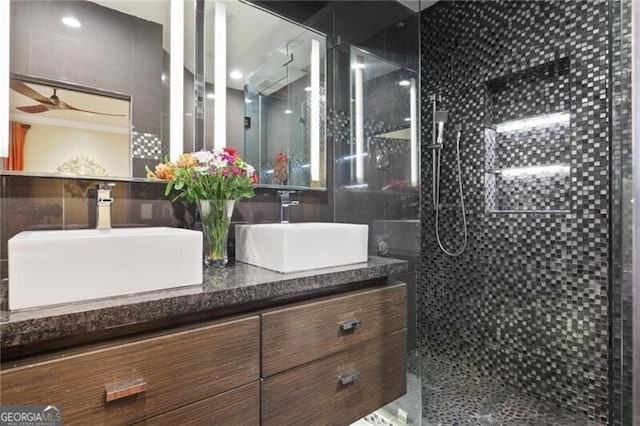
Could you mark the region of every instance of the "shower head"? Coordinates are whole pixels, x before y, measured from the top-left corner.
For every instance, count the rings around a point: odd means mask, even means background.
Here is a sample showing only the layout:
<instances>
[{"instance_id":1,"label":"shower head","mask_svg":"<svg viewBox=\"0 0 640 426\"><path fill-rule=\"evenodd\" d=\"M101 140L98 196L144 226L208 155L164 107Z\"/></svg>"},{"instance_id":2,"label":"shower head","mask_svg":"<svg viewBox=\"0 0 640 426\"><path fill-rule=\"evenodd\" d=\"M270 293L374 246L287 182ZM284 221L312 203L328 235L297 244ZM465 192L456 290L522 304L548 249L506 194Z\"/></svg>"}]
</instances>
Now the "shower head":
<instances>
[{"instance_id":1,"label":"shower head","mask_svg":"<svg viewBox=\"0 0 640 426\"><path fill-rule=\"evenodd\" d=\"M448 120L448 111L436 111L434 114L434 122L437 123L446 123Z\"/></svg>"},{"instance_id":2,"label":"shower head","mask_svg":"<svg viewBox=\"0 0 640 426\"><path fill-rule=\"evenodd\" d=\"M437 133L436 140L436 144L442 145L444 141L444 126L448 119L448 111L434 111L434 125L437 125L436 131Z\"/></svg>"}]
</instances>

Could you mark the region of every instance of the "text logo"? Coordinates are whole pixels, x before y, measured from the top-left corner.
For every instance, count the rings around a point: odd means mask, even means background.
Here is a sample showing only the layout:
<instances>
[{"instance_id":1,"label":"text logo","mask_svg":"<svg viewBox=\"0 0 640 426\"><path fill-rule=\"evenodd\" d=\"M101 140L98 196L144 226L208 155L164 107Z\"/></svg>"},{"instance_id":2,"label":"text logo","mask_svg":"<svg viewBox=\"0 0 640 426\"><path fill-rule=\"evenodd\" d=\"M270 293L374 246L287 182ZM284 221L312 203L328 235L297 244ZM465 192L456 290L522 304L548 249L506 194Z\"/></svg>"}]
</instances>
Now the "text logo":
<instances>
[{"instance_id":1,"label":"text logo","mask_svg":"<svg viewBox=\"0 0 640 426\"><path fill-rule=\"evenodd\" d=\"M62 407L53 405L0 405L0 426L62 426Z\"/></svg>"}]
</instances>

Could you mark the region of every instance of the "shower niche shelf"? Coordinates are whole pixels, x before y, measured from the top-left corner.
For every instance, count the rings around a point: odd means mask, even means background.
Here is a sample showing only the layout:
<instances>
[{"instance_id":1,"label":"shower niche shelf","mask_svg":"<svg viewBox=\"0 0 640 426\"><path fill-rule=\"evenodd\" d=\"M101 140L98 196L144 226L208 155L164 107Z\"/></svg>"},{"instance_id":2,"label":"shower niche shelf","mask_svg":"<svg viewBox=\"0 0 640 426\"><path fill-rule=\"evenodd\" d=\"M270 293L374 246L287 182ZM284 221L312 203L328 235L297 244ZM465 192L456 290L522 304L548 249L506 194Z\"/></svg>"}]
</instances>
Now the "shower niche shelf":
<instances>
[{"instance_id":1,"label":"shower niche shelf","mask_svg":"<svg viewBox=\"0 0 640 426\"><path fill-rule=\"evenodd\" d=\"M570 148L571 120L569 94L569 59L562 58L516 73L486 81L487 124L485 128L485 204L487 212L526 213L570 212Z\"/></svg>"}]
</instances>

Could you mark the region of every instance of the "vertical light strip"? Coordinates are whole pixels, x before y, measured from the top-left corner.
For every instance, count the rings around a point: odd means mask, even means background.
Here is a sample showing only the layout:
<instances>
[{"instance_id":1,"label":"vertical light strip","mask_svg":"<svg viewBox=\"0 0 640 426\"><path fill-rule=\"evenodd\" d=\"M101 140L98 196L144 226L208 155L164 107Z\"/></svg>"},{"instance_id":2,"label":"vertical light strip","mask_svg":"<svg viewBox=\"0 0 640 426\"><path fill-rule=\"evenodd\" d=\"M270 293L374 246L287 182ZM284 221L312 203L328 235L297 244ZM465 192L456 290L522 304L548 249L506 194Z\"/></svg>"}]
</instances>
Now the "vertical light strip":
<instances>
[{"instance_id":1,"label":"vertical light strip","mask_svg":"<svg viewBox=\"0 0 640 426\"><path fill-rule=\"evenodd\" d=\"M226 35L226 5L224 0L216 0L215 7L214 48L215 55L214 74L215 96L214 125L214 148L224 148L226 144L226 77L227 67L226 60Z\"/></svg>"},{"instance_id":2,"label":"vertical light strip","mask_svg":"<svg viewBox=\"0 0 640 426\"><path fill-rule=\"evenodd\" d=\"M184 107L183 108L184 90L184 5L183 0L171 0L170 7L170 23L171 21L170 54L170 160L175 161L183 151Z\"/></svg>"},{"instance_id":3,"label":"vertical light strip","mask_svg":"<svg viewBox=\"0 0 640 426\"><path fill-rule=\"evenodd\" d=\"M355 160L356 168L356 183L361 185L364 181L364 158L363 154L364 148L364 137L363 114L363 93L364 89L363 85L364 81L363 80L364 68L362 63L358 62L354 68L355 100L355 134L356 156Z\"/></svg>"},{"instance_id":4,"label":"vertical light strip","mask_svg":"<svg viewBox=\"0 0 640 426\"><path fill-rule=\"evenodd\" d=\"M320 45L319 40L311 39L311 56L310 60L311 72L311 111L310 124L311 128L310 143L310 165L311 181L320 181Z\"/></svg>"},{"instance_id":5,"label":"vertical light strip","mask_svg":"<svg viewBox=\"0 0 640 426\"><path fill-rule=\"evenodd\" d=\"M410 142L410 170L411 168L410 182L412 186L418 186L418 158L419 154L418 149L418 135L417 97L417 88L416 79L412 78L410 81Z\"/></svg>"},{"instance_id":6,"label":"vertical light strip","mask_svg":"<svg viewBox=\"0 0 640 426\"><path fill-rule=\"evenodd\" d=\"M4 0L0 2L0 53L0 90L0 157L8 157L9 153L9 83L10 36L10 1Z\"/></svg>"}]
</instances>

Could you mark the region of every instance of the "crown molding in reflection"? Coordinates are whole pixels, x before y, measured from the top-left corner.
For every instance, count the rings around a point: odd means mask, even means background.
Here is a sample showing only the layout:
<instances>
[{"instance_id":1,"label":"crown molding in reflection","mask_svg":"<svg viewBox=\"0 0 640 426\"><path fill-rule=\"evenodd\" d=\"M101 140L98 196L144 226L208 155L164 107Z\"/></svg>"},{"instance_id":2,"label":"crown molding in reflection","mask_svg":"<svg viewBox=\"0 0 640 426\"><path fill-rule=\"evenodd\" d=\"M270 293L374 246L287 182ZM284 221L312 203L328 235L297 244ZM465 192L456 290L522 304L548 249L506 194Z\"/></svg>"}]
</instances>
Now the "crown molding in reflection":
<instances>
[{"instance_id":1,"label":"crown molding in reflection","mask_svg":"<svg viewBox=\"0 0 640 426\"><path fill-rule=\"evenodd\" d=\"M406 129L402 129L381 134L375 135L373 136L379 138L394 139L411 140L411 129L409 128L404 128Z\"/></svg>"},{"instance_id":2,"label":"crown molding in reflection","mask_svg":"<svg viewBox=\"0 0 640 426\"><path fill-rule=\"evenodd\" d=\"M10 112L9 119L15 121L27 124L36 124L60 127L81 129L94 131L129 135L129 128L125 127L104 125L77 121L60 119L43 116L39 116L31 114Z\"/></svg>"},{"instance_id":3,"label":"crown molding in reflection","mask_svg":"<svg viewBox=\"0 0 640 426\"><path fill-rule=\"evenodd\" d=\"M396 0L400 3L404 5L409 8L415 12L419 12L435 4L439 0Z\"/></svg>"}]
</instances>

